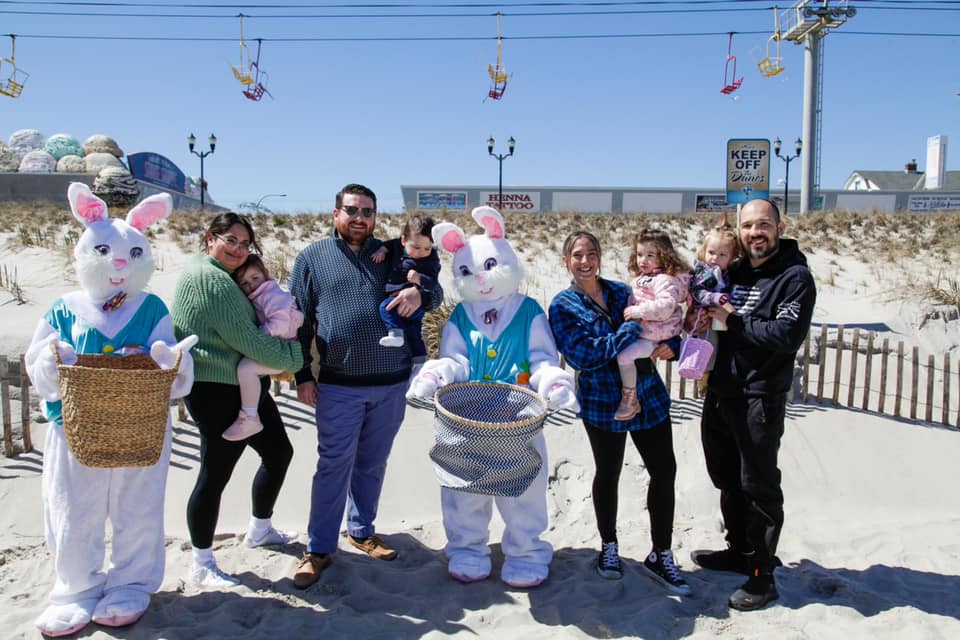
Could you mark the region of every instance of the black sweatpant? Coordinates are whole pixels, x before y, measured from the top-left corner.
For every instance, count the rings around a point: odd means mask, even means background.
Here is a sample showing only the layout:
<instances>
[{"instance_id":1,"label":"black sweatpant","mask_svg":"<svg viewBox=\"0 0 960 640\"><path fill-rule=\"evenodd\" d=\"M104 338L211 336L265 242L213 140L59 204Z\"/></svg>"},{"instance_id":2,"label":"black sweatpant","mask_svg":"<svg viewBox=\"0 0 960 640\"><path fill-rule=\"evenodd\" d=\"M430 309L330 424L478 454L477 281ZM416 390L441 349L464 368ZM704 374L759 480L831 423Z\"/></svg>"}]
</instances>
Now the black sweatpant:
<instances>
[{"instance_id":1,"label":"black sweatpant","mask_svg":"<svg viewBox=\"0 0 960 640\"><path fill-rule=\"evenodd\" d=\"M293 449L274 400L268 391L270 382L269 376L261 379L261 393L258 407L259 417L264 427L262 431L244 440L232 442L222 439L222 433L236 420L241 407L239 386L212 382L195 382L190 393L185 399L186 405L200 432L200 468L196 483L187 504L187 522L193 547L202 549L211 548L214 538L222 494L240 457L247 445L253 448L261 458L261 464L254 477L252 489L252 514L258 518L268 518L272 516L274 506L293 455Z\"/></svg>"},{"instance_id":2,"label":"black sweatpant","mask_svg":"<svg viewBox=\"0 0 960 640\"><path fill-rule=\"evenodd\" d=\"M721 508L727 532L727 542L732 548L744 552L755 551L755 567L762 572L772 571L776 564L775 555L783 523L783 494L781 488L781 473L778 467L778 452L784 429L786 394L752 398L738 397L720 397L709 391L703 405L701 436L708 473L713 483L721 491Z\"/></svg>"},{"instance_id":3,"label":"black sweatpant","mask_svg":"<svg viewBox=\"0 0 960 640\"><path fill-rule=\"evenodd\" d=\"M593 454L596 469L592 487L592 496L599 534L603 543L617 541L616 525L618 506L618 489L625 451L627 433L629 433L642 459L650 478L647 494L647 508L650 520L650 531L653 547L659 550L671 549L675 501L674 487L677 467L673 446L671 421L668 416L664 421L650 429L639 429L626 432L610 432L584 423Z\"/></svg>"}]
</instances>

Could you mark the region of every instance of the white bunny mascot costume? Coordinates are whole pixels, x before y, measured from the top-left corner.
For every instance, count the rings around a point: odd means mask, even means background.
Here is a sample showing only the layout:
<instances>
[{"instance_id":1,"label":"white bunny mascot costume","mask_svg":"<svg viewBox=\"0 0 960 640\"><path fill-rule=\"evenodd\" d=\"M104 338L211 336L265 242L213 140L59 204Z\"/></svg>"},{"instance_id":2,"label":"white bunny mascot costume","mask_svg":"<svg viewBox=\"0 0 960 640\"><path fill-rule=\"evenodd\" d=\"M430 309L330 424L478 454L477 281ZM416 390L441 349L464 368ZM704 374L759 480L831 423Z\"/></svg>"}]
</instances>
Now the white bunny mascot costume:
<instances>
[{"instance_id":1,"label":"white bunny mascot costume","mask_svg":"<svg viewBox=\"0 0 960 640\"><path fill-rule=\"evenodd\" d=\"M494 208L484 206L473 209L472 216L485 230L485 234L468 237L453 223L440 223L433 228L432 236L436 245L452 253L454 285L463 301L455 308L442 332L438 359L426 362L411 383L408 397L431 398L439 387L455 382L482 381L517 383L518 376L529 364L530 386L547 400L550 409L568 408L580 410L575 397L573 376L559 366L559 357L545 313L536 301L517 292L524 274L515 253L505 236L504 218ZM506 525L501 543L505 559L500 578L512 587L535 587L548 578L553 549L549 543L539 538L548 525L546 494L548 470L544 437L541 431L533 442L544 463L529 488L518 497L496 497L441 487L443 519L448 542L445 548L450 576L464 582L483 580L491 574L489 527L494 501Z\"/></svg>"},{"instance_id":2,"label":"white bunny mascot costume","mask_svg":"<svg viewBox=\"0 0 960 640\"><path fill-rule=\"evenodd\" d=\"M159 297L143 291L155 267L151 247L142 230L171 214L173 200L166 194L148 197L130 211L125 220L108 218L107 205L81 183L71 183L67 195L74 216L86 227L74 251L77 276L82 290L72 292L55 301L38 324L25 360L30 378L45 401L45 412L50 420L45 441L42 481L44 521L47 543L54 560L56 578L47 609L36 620L37 627L48 637L75 633L92 621L105 626L125 626L138 620L147 609L151 595L162 583L165 561L164 530L164 497L171 442L171 423L169 417L163 450L157 463L148 467L93 468L80 464L69 449L63 433L58 368L50 346L56 346L63 364L76 363L76 353L91 354L123 353L147 350L160 367L168 369L174 365L178 350L183 352L178 375L172 386L172 398L187 394L193 382L193 361L188 352L197 339L192 335L177 345L168 309ZM105 570L105 523L109 518L113 534L110 562Z\"/></svg>"}]
</instances>

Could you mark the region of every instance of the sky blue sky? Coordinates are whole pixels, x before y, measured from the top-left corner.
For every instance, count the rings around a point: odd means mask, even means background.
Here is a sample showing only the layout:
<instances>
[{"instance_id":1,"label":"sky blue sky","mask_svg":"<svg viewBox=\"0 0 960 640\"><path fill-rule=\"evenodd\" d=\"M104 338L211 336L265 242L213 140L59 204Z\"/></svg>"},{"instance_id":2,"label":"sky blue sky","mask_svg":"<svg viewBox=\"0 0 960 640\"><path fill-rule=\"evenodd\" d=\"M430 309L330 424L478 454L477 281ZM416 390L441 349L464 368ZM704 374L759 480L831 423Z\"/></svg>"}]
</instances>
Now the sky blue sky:
<instances>
[{"instance_id":1,"label":"sky blue sky","mask_svg":"<svg viewBox=\"0 0 960 640\"><path fill-rule=\"evenodd\" d=\"M772 5L764 2L611 3L392 3L394 8L347 8L345 3L276 2L242 5L185 3L122 1L94 8L80 3L0 2L0 34L18 33L16 60L31 75L19 100L0 96L0 138L27 127L84 138L97 132L111 135L126 152L154 151L170 158L190 175L199 175L199 159L189 154L185 139L193 131L202 150L211 131L219 138L216 152L204 161L211 198L229 207L275 193L263 203L278 211L330 211L337 188L350 181L365 182L379 194L381 211L401 211L400 184L497 185L497 162L487 155L486 138L492 134L501 153L511 135L517 140L516 154L504 162L504 185L724 188L726 141L730 138L782 138L788 150L802 131L803 56L801 47L785 41L780 49L785 73L767 79L757 70L773 28ZM928 136L948 136L947 169L960 170L960 1L877 3L851 2L859 13L825 40L821 187L838 188L854 169L899 170L914 157L924 170ZM247 43L263 38L262 66L269 74L270 97L255 103L244 98L229 66L239 61L237 14L243 11ZM512 76L502 101L484 100L490 84L485 68L496 59L496 10L503 12L503 62ZM728 31L738 32L732 46L744 84L731 96L722 95ZM719 9L722 11L660 14L623 12L663 10ZM864 33L946 34L950 37L859 35ZM783 163L773 160L772 182L783 177ZM799 163L792 164L791 185L799 187ZM592 13L597 15L519 15L546 12ZM172 38L224 38L220 41L179 41ZM0 52L8 56L9 38L2 38ZM134 17L90 15L96 13L138 14ZM658 37L605 37L661 33ZM412 13L445 15L441 17L408 17ZM309 18L317 14L362 16Z\"/></svg>"}]
</instances>

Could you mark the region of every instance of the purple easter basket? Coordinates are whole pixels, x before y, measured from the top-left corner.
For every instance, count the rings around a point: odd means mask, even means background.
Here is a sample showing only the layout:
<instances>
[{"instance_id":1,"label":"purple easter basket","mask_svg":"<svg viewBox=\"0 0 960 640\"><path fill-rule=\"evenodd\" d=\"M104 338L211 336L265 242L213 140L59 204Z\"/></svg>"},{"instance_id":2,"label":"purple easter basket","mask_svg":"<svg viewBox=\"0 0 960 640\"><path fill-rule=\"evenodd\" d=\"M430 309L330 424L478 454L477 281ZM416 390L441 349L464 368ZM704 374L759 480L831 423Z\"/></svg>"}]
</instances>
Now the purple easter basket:
<instances>
[{"instance_id":1,"label":"purple easter basket","mask_svg":"<svg viewBox=\"0 0 960 640\"><path fill-rule=\"evenodd\" d=\"M707 370L713 351L713 346L709 341L689 336L683 342L678 360L678 372L681 377L693 380L700 380Z\"/></svg>"}]
</instances>

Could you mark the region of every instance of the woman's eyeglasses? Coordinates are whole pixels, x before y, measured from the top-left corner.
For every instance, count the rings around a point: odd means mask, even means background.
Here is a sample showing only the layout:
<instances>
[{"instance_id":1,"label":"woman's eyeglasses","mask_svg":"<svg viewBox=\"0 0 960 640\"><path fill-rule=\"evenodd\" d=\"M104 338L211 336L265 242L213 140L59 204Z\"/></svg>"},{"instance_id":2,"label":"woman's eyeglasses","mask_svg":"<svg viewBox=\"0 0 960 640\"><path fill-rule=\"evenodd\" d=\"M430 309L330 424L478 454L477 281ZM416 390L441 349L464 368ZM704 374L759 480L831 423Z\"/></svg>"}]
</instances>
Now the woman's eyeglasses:
<instances>
[{"instance_id":1,"label":"woman's eyeglasses","mask_svg":"<svg viewBox=\"0 0 960 640\"><path fill-rule=\"evenodd\" d=\"M215 234L213 235L221 240L234 250L238 249L242 251L249 252L251 251L251 243L246 241L242 242L235 237L230 235Z\"/></svg>"},{"instance_id":2,"label":"woman's eyeglasses","mask_svg":"<svg viewBox=\"0 0 960 640\"><path fill-rule=\"evenodd\" d=\"M350 217L357 216L355 215L360 214L365 218L369 218L373 216L376 211L374 207L360 207L348 205L344 205L338 208Z\"/></svg>"}]
</instances>

